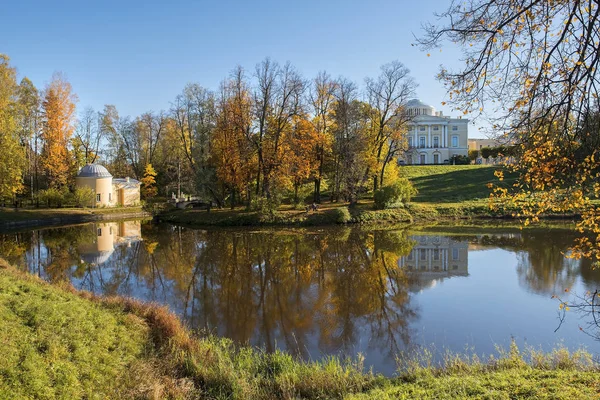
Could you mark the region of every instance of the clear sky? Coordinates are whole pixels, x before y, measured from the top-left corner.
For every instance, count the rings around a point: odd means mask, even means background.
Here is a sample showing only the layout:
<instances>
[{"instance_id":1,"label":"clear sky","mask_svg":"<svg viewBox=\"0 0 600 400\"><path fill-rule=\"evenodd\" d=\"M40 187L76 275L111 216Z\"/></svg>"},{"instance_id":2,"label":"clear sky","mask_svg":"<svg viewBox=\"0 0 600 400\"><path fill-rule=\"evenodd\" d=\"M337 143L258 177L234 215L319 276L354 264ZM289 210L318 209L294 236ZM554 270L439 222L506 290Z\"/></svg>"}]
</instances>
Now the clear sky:
<instances>
[{"instance_id":1,"label":"clear sky","mask_svg":"<svg viewBox=\"0 0 600 400\"><path fill-rule=\"evenodd\" d=\"M79 99L78 110L90 106L100 111L104 104L114 104L122 115L135 116L147 111L166 110L187 82L195 82L210 89L217 89L219 83L239 63L251 74L255 65L267 56L281 63L289 61L307 78L311 78L323 69L335 77L342 75L353 80L363 89L364 77L378 75L380 65L396 59L405 64L419 84L417 97L449 115L458 114L440 105L446 98L445 89L435 78L440 64L457 66L458 52L450 48L432 51L430 56L413 46L414 34L421 34L421 22L435 21L434 11L445 11L450 0L425 0L410 2L400 0L244 1L153 1L110 0L94 1L79 0L59 1L5 0L0 8L0 52L8 54L20 77L28 76L38 88L43 88L56 70L65 73ZM472 125L469 137L481 136Z\"/></svg>"}]
</instances>

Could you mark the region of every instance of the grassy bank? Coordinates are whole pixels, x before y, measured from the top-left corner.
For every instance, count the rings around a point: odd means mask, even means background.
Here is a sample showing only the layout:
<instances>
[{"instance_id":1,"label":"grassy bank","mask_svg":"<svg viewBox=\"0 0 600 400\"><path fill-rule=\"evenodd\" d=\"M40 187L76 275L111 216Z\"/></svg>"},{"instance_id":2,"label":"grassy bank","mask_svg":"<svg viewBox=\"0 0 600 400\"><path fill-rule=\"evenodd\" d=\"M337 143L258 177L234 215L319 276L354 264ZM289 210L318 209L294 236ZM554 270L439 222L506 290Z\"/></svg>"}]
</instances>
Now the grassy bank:
<instances>
[{"instance_id":1,"label":"grassy bank","mask_svg":"<svg viewBox=\"0 0 600 400\"><path fill-rule=\"evenodd\" d=\"M322 204L317 211L311 211L297 210L290 206L282 206L275 213L265 214L254 211L249 211L242 207L232 209L211 209L211 211L189 209L185 210L175 210L160 214L160 221L193 226L316 226L337 224L378 222L395 223L411 223L413 219L408 209L403 208L386 210L374 210L372 201L360 201L355 207L349 208L347 204L331 203Z\"/></svg>"},{"instance_id":2,"label":"grassy bank","mask_svg":"<svg viewBox=\"0 0 600 400\"><path fill-rule=\"evenodd\" d=\"M46 399L63 398L120 398L295 399L356 398L360 399L407 398L592 398L600 394L599 372L586 353L570 354L562 349L550 354L520 354L516 348L488 362L452 356L444 369L424 367L417 361L408 362L397 378L389 379L363 371L360 361L348 362L332 358L323 362L300 362L285 353L268 354L256 349L235 347L230 340L216 338L196 339L164 308L121 298L99 298L85 292L78 292L67 286L55 287L0 263L0 341L4 349L0 361L0 399L40 398Z\"/></svg>"},{"instance_id":3,"label":"grassy bank","mask_svg":"<svg viewBox=\"0 0 600 400\"><path fill-rule=\"evenodd\" d=\"M419 192L409 207L389 210L374 210L373 201L369 199L363 199L354 207L348 208L346 204L324 202L317 211L294 210L289 206L283 206L273 215L262 215L257 212L248 211L242 207L231 210L211 210L209 214L204 210L174 210L160 216L162 220L172 223L203 226L242 226L275 225L313 226L340 223L406 223L439 219L474 218L479 217L488 218L509 217L490 210L488 200L490 192L488 183L499 183L493 172L498 168L490 166L460 165L456 166L445 165L441 166L408 166L401 168L401 174L410 179ZM509 176L503 183L509 186L515 179Z\"/></svg>"}]
</instances>

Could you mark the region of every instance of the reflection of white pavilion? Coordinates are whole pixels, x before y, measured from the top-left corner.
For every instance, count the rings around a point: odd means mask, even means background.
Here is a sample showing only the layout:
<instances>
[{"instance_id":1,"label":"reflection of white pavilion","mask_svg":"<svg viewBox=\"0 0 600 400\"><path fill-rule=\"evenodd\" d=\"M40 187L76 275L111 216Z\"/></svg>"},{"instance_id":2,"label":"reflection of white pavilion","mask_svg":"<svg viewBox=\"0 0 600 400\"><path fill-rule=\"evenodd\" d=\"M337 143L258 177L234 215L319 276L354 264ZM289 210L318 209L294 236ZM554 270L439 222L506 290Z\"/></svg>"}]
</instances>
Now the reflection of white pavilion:
<instances>
[{"instance_id":1,"label":"reflection of white pavilion","mask_svg":"<svg viewBox=\"0 0 600 400\"><path fill-rule=\"evenodd\" d=\"M99 223L94 226L96 237L94 242L80 245L78 249L80 255L81 261L93 265L98 265L102 264L108 260L114 251L116 245L123 244L129 247L134 242L141 240L141 225L140 221L124 221L122 222Z\"/></svg>"},{"instance_id":2,"label":"reflection of white pavilion","mask_svg":"<svg viewBox=\"0 0 600 400\"><path fill-rule=\"evenodd\" d=\"M448 236L428 235L417 235L412 237L416 244L408 255L399 258L398 262L398 266L406 270L411 275L418 280L418 284L421 288L434 286L438 280L455 276L468 276L468 253L469 245L468 241L461 241L455 240Z\"/></svg>"}]
</instances>

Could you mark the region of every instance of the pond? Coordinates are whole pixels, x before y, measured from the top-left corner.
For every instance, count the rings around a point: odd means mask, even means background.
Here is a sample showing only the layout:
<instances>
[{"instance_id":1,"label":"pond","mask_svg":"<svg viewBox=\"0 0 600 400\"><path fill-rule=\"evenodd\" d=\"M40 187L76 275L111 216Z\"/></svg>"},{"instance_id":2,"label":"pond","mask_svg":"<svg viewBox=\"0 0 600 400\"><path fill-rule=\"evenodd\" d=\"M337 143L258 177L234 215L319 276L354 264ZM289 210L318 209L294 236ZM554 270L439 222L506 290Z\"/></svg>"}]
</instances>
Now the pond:
<instances>
[{"instance_id":1,"label":"pond","mask_svg":"<svg viewBox=\"0 0 600 400\"><path fill-rule=\"evenodd\" d=\"M518 344L549 350L561 344L571 349L586 348L595 355L600 349L600 343L579 330L589 322L584 315L570 312L559 330L559 302L553 295L569 298L600 288L600 271L592 269L589 262L569 259L563 255L576 234L566 229L540 229L435 227L416 230L373 230L345 227L305 230L200 230L139 221L127 221L45 229L0 235L0 255L16 266L51 281L70 280L76 288L108 295L117 294L165 304L192 328L272 351L282 349L305 359L317 360L330 355L364 355L366 367L387 375L395 374L398 355L426 347L438 356L446 351L475 353L479 355L494 354L496 345L507 348L513 338Z\"/></svg>"}]
</instances>

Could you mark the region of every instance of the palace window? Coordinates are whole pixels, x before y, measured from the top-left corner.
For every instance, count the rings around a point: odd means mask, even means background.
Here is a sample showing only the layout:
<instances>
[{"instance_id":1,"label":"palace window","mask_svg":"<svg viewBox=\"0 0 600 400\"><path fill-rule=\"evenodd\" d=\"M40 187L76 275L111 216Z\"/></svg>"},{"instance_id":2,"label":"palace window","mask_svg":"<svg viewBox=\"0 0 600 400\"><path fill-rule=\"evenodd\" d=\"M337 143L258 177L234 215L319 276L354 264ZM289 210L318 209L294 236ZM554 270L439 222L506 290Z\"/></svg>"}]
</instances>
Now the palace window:
<instances>
[{"instance_id":1,"label":"palace window","mask_svg":"<svg viewBox=\"0 0 600 400\"><path fill-rule=\"evenodd\" d=\"M112 201L111 197L112 193L109 193L108 196L108 201L111 202Z\"/></svg>"},{"instance_id":2,"label":"palace window","mask_svg":"<svg viewBox=\"0 0 600 400\"><path fill-rule=\"evenodd\" d=\"M420 260L426 260L426 249L420 249Z\"/></svg>"},{"instance_id":3,"label":"palace window","mask_svg":"<svg viewBox=\"0 0 600 400\"><path fill-rule=\"evenodd\" d=\"M456 261L457 260L459 259L459 249L457 248L452 248L452 260Z\"/></svg>"},{"instance_id":4,"label":"palace window","mask_svg":"<svg viewBox=\"0 0 600 400\"><path fill-rule=\"evenodd\" d=\"M413 145L413 137L408 137L408 145L409 147L413 147L414 143Z\"/></svg>"},{"instance_id":5,"label":"palace window","mask_svg":"<svg viewBox=\"0 0 600 400\"><path fill-rule=\"evenodd\" d=\"M418 139L420 140L419 145L419 147L424 148L425 146L425 138L426 137L422 136Z\"/></svg>"},{"instance_id":6,"label":"palace window","mask_svg":"<svg viewBox=\"0 0 600 400\"><path fill-rule=\"evenodd\" d=\"M458 127L456 126L452 126L452 130L455 131L459 130L458 129Z\"/></svg>"},{"instance_id":7,"label":"palace window","mask_svg":"<svg viewBox=\"0 0 600 400\"><path fill-rule=\"evenodd\" d=\"M434 126L433 129L435 131L439 131L439 126Z\"/></svg>"},{"instance_id":8,"label":"palace window","mask_svg":"<svg viewBox=\"0 0 600 400\"><path fill-rule=\"evenodd\" d=\"M435 261L440 260L440 254L439 249L434 249L433 254L433 258Z\"/></svg>"},{"instance_id":9,"label":"palace window","mask_svg":"<svg viewBox=\"0 0 600 400\"><path fill-rule=\"evenodd\" d=\"M425 131L426 130L425 126L420 126L419 129L421 131Z\"/></svg>"},{"instance_id":10,"label":"palace window","mask_svg":"<svg viewBox=\"0 0 600 400\"><path fill-rule=\"evenodd\" d=\"M433 140L433 144L435 148L439 147L439 138L438 136L434 136Z\"/></svg>"},{"instance_id":11,"label":"palace window","mask_svg":"<svg viewBox=\"0 0 600 400\"><path fill-rule=\"evenodd\" d=\"M100 236L98 237L102 236L102 230L101 228L97 228L97 236Z\"/></svg>"},{"instance_id":12,"label":"palace window","mask_svg":"<svg viewBox=\"0 0 600 400\"><path fill-rule=\"evenodd\" d=\"M96 201L99 202L101 201L101 194L97 194L96 197Z\"/></svg>"},{"instance_id":13,"label":"palace window","mask_svg":"<svg viewBox=\"0 0 600 400\"><path fill-rule=\"evenodd\" d=\"M426 164L426 155L424 154L420 154L420 164Z\"/></svg>"},{"instance_id":14,"label":"palace window","mask_svg":"<svg viewBox=\"0 0 600 400\"><path fill-rule=\"evenodd\" d=\"M438 154L434 154L433 157L433 163L435 164L439 164L439 156Z\"/></svg>"},{"instance_id":15,"label":"palace window","mask_svg":"<svg viewBox=\"0 0 600 400\"><path fill-rule=\"evenodd\" d=\"M452 147L458 147L458 136L452 136Z\"/></svg>"}]
</instances>

